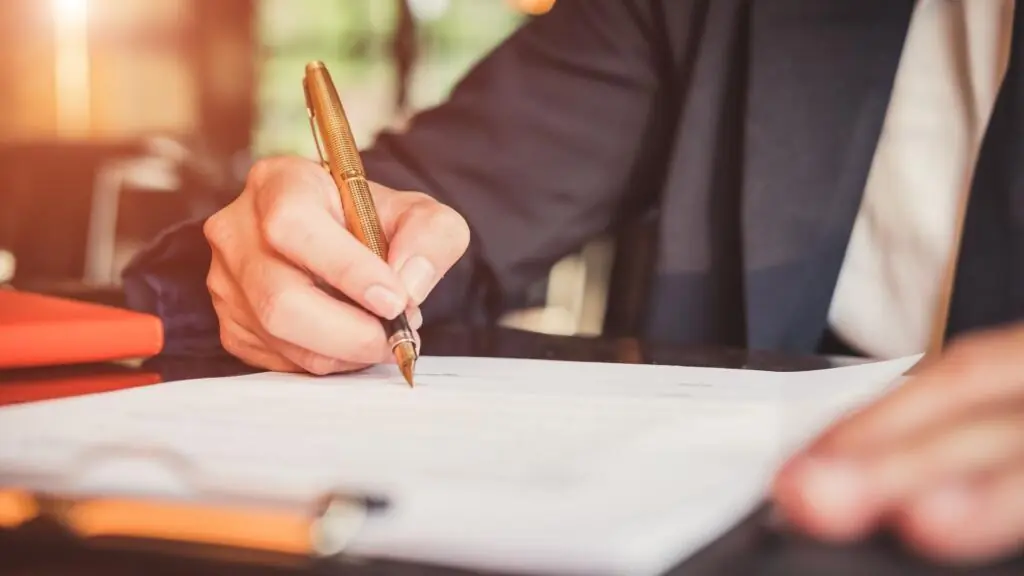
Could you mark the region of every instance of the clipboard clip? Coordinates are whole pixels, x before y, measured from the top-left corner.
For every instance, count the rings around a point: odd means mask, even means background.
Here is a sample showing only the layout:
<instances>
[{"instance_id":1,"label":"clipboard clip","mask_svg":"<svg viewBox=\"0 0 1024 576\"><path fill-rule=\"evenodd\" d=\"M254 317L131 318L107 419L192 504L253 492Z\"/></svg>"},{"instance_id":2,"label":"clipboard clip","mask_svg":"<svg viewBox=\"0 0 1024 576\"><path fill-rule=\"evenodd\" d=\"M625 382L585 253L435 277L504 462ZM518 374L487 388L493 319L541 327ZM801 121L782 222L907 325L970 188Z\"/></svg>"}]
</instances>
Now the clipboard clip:
<instances>
[{"instance_id":1,"label":"clipboard clip","mask_svg":"<svg viewBox=\"0 0 1024 576\"><path fill-rule=\"evenodd\" d=\"M175 555L260 564L300 565L318 561L345 558L350 545L362 530L369 516L379 509L373 501L344 494L326 494L312 511L254 503L228 503L99 496L75 496L40 493L18 488L0 489L0 532L32 531L38 535L43 527L52 537L70 536L73 541L95 548L145 549Z\"/></svg>"},{"instance_id":2,"label":"clipboard clip","mask_svg":"<svg viewBox=\"0 0 1024 576\"><path fill-rule=\"evenodd\" d=\"M205 490L194 481L198 476L185 458L168 458L159 451L129 450L119 453L115 451L94 456L139 459L164 466L191 485L187 496L163 496L76 486L64 475L52 474L3 475L0 479L0 533L31 535L35 538L68 538L87 547L143 549L176 555L261 564L303 565L325 560L348 559L350 546L370 517L387 509L389 503L385 499L342 490L330 491L310 501L280 500L237 492Z\"/></svg>"}]
</instances>

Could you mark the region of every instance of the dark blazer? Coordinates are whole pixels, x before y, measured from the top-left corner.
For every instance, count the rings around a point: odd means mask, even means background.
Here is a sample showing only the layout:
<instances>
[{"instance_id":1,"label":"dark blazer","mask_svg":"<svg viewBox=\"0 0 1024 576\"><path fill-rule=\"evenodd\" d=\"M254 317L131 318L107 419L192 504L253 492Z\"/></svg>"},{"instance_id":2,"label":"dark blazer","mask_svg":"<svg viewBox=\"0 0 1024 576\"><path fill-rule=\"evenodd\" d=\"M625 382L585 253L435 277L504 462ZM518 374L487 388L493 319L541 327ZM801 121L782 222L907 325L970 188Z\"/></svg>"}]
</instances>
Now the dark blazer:
<instances>
[{"instance_id":1,"label":"dark blazer","mask_svg":"<svg viewBox=\"0 0 1024 576\"><path fill-rule=\"evenodd\" d=\"M470 252L445 279L423 308L428 321L450 318L484 322L521 303L526 289L554 263L600 233L615 229L645 211L657 211L659 243L642 336L657 340L803 352L814 352L827 327L827 312L880 133L915 0L560 0L549 14L529 22L472 70L443 105L419 115L405 134L383 134L364 156L370 177L393 188L426 191L463 213L474 231ZM968 213L949 328L950 334L1016 320L1024 316L1024 177L1021 102L1023 29L1018 15L1012 61L984 146ZM129 268L125 279L132 304L165 317L170 347L186 347L216 336L216 323L203 282L210 255L196 222L169 232Z\"/></svg>"}]
</instances>

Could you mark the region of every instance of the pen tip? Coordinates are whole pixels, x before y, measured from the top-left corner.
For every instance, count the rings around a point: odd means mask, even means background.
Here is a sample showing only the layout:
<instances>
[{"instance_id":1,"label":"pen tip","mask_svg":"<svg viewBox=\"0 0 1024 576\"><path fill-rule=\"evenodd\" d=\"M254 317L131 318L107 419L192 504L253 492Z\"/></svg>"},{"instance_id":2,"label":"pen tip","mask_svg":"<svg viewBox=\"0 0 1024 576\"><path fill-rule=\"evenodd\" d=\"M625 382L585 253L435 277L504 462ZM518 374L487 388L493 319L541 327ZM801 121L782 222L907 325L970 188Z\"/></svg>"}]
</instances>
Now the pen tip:
<instances>
[{"instance_id":1,"label":"pen tip","mask_svg":"<svg viewBox=\"0 0 1024 576\"><path fill-rule=\"evenodd\" d=\"M396 357L397 363L403 377L410 387L414 387L414 381L413 376L417 358L417 353L415 345L409 341L403 341L395 346L394 352Z\"/></svg>"},{"instance_id":2,"label":"pen tip","mask_svg":"<svg viewBox=\"0 0 1024 576\"><path fill-rule=\"evenodd\" d=\"M411 388L415 386L414 381L413 375L415 366L415 360L411 359L407 361L402 363L400 367L401 372L405 380Z\"/></svg>"},{"instance_id":3,"label":"pen tip","mask_svg":"<svg viewBox=\"0 0 1024 576\"><path fill-rule=\"evenodd\" d=\"M325 69L325 64L320 61L312 61L306 64L306 72L312 72L318 70Z\"/></svg>"}]
</instances>

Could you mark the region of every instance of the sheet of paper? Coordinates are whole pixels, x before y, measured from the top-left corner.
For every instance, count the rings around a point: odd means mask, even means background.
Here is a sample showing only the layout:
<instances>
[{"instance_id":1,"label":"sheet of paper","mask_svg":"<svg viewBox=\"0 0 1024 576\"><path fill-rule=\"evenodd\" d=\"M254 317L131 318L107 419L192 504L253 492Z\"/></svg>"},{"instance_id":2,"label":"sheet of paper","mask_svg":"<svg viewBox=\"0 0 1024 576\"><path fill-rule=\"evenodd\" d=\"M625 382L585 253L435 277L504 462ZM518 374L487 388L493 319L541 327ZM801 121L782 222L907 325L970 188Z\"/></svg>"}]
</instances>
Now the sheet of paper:
<instances>
[{"instance_id":1,"label":"sheet of paper","mask_svg":"<svg viewBox=\"0 0 1024 576\"><path fill-rule=\"evenodd\" d=\"M813 371L789 374L780 389L780 404L785 415L786 429L785 451L790 452L810 440L820 431L837 418L880 397L906 380L903 374L916 364L923 356L918 355L883 363L869 363L822 371Z\"/></svg>"},{"instance_id":2,"label":"sheet of paper","mask_svg":"<svg viewBox=\"0 0 1024 576\"><path fill-rule=\"evenodd\" d=\"M789 448L823 423L809 416L788 424L794 405L832 417L837 407L829 401L852 388L878 390L906 369L907 360L855 368L796 374L675 367L433 357L420 361L417 389L408 390L393 367L379 367L359 374L324 378L269 374L169 383L155 387L0 409L0 471L75 471L63 489L190 495L197 490L238 492L304 500L339 487L385 494L393 504L385 515L374 518L349 550L355 554L518 572L603 575L658 574L727 530L758 503L773 471ZM149 454L187 461L193 471L185 476Z\"/></svg>"}]
</instances>

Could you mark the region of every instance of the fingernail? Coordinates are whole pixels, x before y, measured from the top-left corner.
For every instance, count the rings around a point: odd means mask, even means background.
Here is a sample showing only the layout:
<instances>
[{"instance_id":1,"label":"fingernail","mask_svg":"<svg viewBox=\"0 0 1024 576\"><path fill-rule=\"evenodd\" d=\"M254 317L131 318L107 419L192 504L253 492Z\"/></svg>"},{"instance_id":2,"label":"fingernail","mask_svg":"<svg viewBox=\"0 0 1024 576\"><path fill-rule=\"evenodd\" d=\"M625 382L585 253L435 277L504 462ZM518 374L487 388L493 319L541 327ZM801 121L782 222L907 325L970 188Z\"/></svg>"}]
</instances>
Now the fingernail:
<instances>
[{"instance_id":1,"label":"fingernail","mask_svg":"<svg viewBox=\"0 0 1024 576\"><path fill-rule=\"evenodd\" d=\"M927 523L933 525L955 525L963 521L971 512L974 506L974 494L968 487L958 484L953 484L934 491L926 495L918 505L917 514L924 517Z\"/></svg>"},{"instance_id":2,"label":"fingernail","mask_svg":"<svg viewBox=\"0 0 1024 576\"><path fill-rule=\"evenodd\" d=\"M422 327L423 323L423 316L421 311L419 307L415 307L408 313L408 317L410 326L413 330L417 330Z\"/></svg>"},{"instance_id":3,"label":"fingernail","mask_svg":"<svg viewBox=\"0 0 1024 576\"><path fill-rule=\"evenodd\" d=\"M374 313L385 318L390 319L397 317L402 311L404 307L404 302L393 292L379 285L374 285L367 290L365 294L365 299Z\"/></svg>"},{"instance_id":4,"label":"fingernail","mask_svg":"<svg viewBox=\"0 0 1024 576\"><path fill-rule=\"evenodd\" d=\"M432 264L425 258L418 256L410 259L403 265L399 273L400 277L405 285L410 295L417 304L423 302L434 286L436 279L436 272Z\"/></svg>"}]
</instances>

